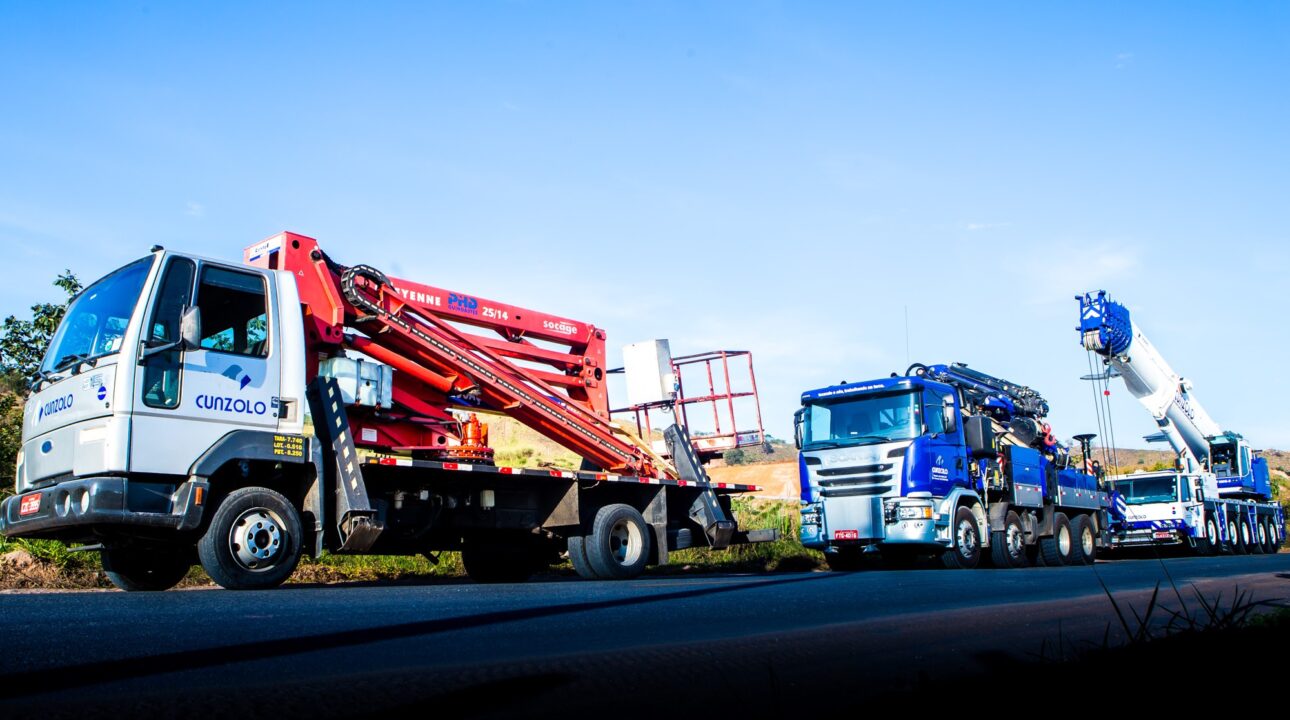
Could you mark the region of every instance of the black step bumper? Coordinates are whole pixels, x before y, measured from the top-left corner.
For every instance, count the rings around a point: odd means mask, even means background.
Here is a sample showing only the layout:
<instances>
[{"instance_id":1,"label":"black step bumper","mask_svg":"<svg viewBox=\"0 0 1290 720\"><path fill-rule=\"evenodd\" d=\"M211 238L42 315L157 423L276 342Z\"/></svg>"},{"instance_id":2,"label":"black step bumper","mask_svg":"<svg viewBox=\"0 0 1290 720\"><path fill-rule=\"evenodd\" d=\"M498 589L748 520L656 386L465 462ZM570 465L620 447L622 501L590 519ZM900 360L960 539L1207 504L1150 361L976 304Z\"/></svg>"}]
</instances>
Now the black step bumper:
<instances>
[{"instance_id":1,"label":"black step bumper","mask_svg":"<svg viewBox=\"0 0 1290 720\"><path fill-rule=\"evenodd\" d=\"M8 537L73 537L90 535L95 529L108 526L165 529L178 531L193 530L200 525L204 501L209 485L204 481L191 480L175 486L160 486L148 483L138 483L132 488L128 479L119 477L96 477L64 481L55 485L8 498L0 506L0 533Z\"/></svg>"}]
</instances>

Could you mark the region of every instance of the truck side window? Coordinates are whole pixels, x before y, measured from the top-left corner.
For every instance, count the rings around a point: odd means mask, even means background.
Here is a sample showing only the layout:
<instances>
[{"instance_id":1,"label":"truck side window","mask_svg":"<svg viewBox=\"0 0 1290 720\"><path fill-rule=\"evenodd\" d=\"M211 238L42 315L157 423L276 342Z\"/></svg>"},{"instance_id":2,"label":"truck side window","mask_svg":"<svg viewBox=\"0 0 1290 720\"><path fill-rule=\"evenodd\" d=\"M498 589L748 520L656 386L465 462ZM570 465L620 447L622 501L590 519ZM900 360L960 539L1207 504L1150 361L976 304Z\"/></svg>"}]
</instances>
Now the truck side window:
<instances>
[{"instance_id":1,"label":"truck side window","mask_svg":"<svg viewBox=\"0 0 1290 720\"><path fill-rule=\"evenodd\" d=\"M945 434L944 418L942 412L945 395L929 391L925 395L926 400L923 410L923 417L928 433L939 434Z\"/></svg>"},{"instance_id":2,"label":"truck side window","mask_svg":"<svg viewBox=\"0 0 1290 720\"><path fill-rule=\"evenodd\" d=\"M239 272L216 266L203 266L197 301L201 314L203 336L200 346L210 350L264 358L268 354L267 339L268 335L265 286L262 278L254 274Z\"/></svg>"},{"instance_id":3,"label":"truck side window","mask_svg":"<svg viewBox=\"0 0 1290 720\"><path fill-rule=\"evenodd\" d=\"M169 262L159 289L149 323L146 327L145 344L154 347L178 340L182 313L191 303L195 267L193 261L176 257ZM149 357L145 367L142 397L144 404L150 407L171 409L178 405L180 396L180 350L173 350Z\"/></svg>"}]
</instances>

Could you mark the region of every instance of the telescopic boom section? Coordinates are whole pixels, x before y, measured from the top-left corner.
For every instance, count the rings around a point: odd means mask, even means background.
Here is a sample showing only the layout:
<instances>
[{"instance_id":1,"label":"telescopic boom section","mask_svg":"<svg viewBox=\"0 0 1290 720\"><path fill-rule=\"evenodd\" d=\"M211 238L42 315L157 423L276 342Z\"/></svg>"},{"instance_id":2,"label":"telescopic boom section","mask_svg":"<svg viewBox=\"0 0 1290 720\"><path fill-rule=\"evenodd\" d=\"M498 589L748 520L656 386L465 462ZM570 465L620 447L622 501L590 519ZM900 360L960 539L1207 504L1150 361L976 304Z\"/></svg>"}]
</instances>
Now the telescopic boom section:
<instances>
[{"instance_id":1,"label":"telescopic boom section","mask_svg":"<svg viewBox=\"0 0 1290 720\"><path fill-rule=\"evenodd\" d=\"M1162 355L1149 341L1132 319L1129 310L1123 305L1110 299L1105 291L1077 296L1081 309L1081 323L1079 329L1083 346L1088 350L1104 358L1106 363L1122 376L1128 389L1150 413L1176 452L1188 459L1206 460L1210 453L1210 439L1224 432L1190 393L1190 384L1176 373Z\"/></svg>"},{"instance_id":2,"label":"telescopic boom section","mask_svg":"<svg viewBox=\"0 0 1290 720\"><path fill-rule=\"evenodd\" d=\"M311 378L317 374L318 355L346 346L396 368L395 402L410 413L407 424L442 421L451 406L477 406L509 415L609 472L645 476L673 476L676 471L610 423L604 376L604 332L587 324L392 278L368 266L343 267L332 262L311 238L285 232L246 250L244 261L258 266L291 271L296 277L305 317ZM449 323L456 323L495 330L500 340L467 333ZM568 351L535 345L529 338L567 347ZM518 365L514 360L551 367L550 371ZM401 435L393 428L390 437Z\"/></svg>"}]
</instances>

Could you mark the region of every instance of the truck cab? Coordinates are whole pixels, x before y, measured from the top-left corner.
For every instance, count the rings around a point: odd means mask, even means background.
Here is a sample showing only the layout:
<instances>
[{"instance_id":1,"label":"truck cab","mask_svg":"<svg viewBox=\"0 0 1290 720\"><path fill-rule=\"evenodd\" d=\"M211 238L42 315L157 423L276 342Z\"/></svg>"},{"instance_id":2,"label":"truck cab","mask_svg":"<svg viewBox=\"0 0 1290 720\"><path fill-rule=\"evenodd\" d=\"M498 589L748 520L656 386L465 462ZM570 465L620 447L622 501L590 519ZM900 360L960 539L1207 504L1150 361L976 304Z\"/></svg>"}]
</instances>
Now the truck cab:
<instances>
[{"instance_id":1,"label":"truck cab","mask_svg":"<svg viewBox=\"0 0 1290 720\"><path fill-rule=\"evenodd\" d=\"M1216 478L1218 495L1229 497L1265 499L1272 497L1270 475L1265 458L1254 455L1248 443L1241 435L1229 431L1209 438L1209 465Z\"/></svg>"},{"instance_id":2,"label":"truck cab","mask_svg":"<svg viewBox=\"0 0 1290 720\"><path fill-rule=\"evenodd\" d=\"M801 535L803 544L830 553L855 548L875 548L880 544L945 548L951 543L951 519L957 496L974 486L968 472L969 461L955 388L919 377L899 377L869 382L846 384L805 392L794 421L798 448L803 521Z\"/></svg>"},{"instance_id":3,"label":"truck cab","mask_svg":"<svg viewBox=\"0 0 1290 720\"><path fill-rule=\"evenodd\" d=\"M4 504L0 527L5 533L86 542L131 542L164 533L197 529L210 476L253 462L307 462L301 437L303 427L304 369L301 314L294 279L289 273L252 268L157 248L90 285L72 300L43 360L24 414L23 441L16 471L16 496Z\"/></svg>"},{"instance_id":4,"label":"truck cab","mask_svg":"<svg viewBox=\"0 0 1290 720\"><path fill-rule=\"evenodd\" d=\"M1118 528L1118 543L1126 547L1157 544L1185 544L1204 523L1204 499L1206 492L1206 475L1169 470L1154 472L1143 472L1111 478L1108 487L1122 499L1115 512ZM1213 477L1209 476L1209 492L1213 492Z\"/></svg>"}]
</instances>

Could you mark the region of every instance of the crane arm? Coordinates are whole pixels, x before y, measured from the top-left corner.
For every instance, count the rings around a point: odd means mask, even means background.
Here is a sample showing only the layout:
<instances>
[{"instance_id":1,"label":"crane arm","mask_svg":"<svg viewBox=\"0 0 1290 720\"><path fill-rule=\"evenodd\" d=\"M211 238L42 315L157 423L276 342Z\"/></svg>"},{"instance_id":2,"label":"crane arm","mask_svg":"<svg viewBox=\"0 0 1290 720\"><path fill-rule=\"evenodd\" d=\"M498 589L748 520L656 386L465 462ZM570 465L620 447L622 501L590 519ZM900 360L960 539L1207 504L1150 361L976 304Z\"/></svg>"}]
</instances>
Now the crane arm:
<instances>
[{"instance_id":1,"label":"crane arm","mask_svg":"<svg viewBox=\"0 0 1290 720\"><path fill-rule=\"evenodd\" d=\"M1079 296L1081 321L1079 329L1084 348L1102 357L1104 362L1121 375L1128 389L1149 412L1172 447L1184 462L1184 467L1193 468L1196 463L1205 463L1209 460L1211 438L1224 433L1191 393L1191 384L1176 373L1133 321L1126 306L1109 299L1105 290Z\"/></svg>"}]
</instances>

